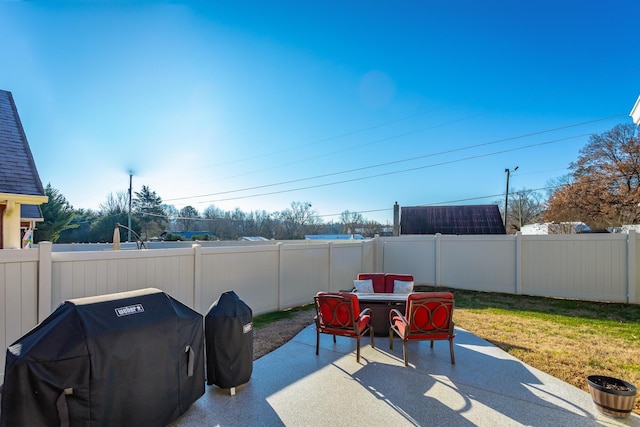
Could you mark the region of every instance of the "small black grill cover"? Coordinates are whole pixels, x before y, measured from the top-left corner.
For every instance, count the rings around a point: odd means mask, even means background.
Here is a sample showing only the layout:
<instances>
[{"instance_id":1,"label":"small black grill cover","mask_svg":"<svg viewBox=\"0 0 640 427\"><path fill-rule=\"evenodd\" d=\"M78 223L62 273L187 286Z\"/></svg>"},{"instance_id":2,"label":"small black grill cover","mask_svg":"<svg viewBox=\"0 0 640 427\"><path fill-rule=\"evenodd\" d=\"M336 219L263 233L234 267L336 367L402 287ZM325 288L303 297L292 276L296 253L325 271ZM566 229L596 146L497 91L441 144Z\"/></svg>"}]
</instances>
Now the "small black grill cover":
<instances>
[{"instance_id":1,"label":"small black grill cover","mask_svg":"<svg viewBox=\"0 0 640 427\"><path fill-rule=\"evenodd\" d=\"M223 292L217 301L213 303L205 317L205 333L207 364L207 385L214 384L222 388L230 388L249 382L252 373L253 363L253 327L252 310L232 291Z\"/></svg>"},{"instance_id":2,"label":"small black grill cover","mask_svg":"<svg viewBox=\"0 0 640 427\"><path fill-rule=\"evenodd\" d=\"M7 349L4 390L2 394L0 426L166 426L186 411L188 407L204 393L204 360L203 324L201 315L157 289L150 288L136 291L66 301L41 323Z\"/></svg>"}]
</instances>

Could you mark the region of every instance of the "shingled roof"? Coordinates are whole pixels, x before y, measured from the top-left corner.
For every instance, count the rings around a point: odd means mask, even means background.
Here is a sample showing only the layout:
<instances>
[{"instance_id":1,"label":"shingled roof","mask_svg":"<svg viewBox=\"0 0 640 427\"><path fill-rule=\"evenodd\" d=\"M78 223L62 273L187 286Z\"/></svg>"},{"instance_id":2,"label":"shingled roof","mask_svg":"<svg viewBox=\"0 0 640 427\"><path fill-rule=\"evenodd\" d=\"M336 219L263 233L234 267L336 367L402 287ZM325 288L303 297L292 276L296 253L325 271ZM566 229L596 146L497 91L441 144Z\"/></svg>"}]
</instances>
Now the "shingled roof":
<instances>
[{"instance_id":1,"label":"shingled roof","mask_svg":"<svg viewBox=\"0 0 640 427\"><path fill-rule=\"evenodd\" d=\"M27 220L27 219L34 220L43 220L43 216L41 208L39 205L25 204L20 205L21 211L20 218Z\"/></svg>"},{"instance_id":2,"label":"shingled roof","mask_svg":"<svg viewBox=\"0 0 640 427\"><path fill-rule=\"evenodd\" d=\"M439 234L467 235L490 234L506 234L499 209L497 205L469 205L465 206L431 206L401 207L401 234Z\"/></svg>"},{"instance_id":3,"label":"shingled roof","mask_svg":"<svg viewBox=\"0 0 640 427\"><path fill-rule=\"evenodd\" d=\"M41 181L19 117L15 103L11 92L0 90L0 193L40 196L46 195Z\"/></svg>"}]
</instances>

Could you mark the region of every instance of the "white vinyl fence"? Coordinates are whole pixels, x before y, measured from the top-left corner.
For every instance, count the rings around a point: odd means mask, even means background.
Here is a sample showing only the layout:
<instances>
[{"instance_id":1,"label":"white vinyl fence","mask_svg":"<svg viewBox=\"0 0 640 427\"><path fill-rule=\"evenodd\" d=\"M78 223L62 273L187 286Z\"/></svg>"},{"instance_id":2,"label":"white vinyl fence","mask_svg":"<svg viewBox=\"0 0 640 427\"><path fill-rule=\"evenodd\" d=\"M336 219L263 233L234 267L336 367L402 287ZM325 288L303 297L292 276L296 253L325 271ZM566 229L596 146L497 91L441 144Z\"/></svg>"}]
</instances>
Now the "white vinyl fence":
<instances>
[{"instance_id":1,"label":"white vinyl fence","mask_svg":"<svg viewBox=\"0 0 640 427\"><path fill-rule=\"evenodd\" d=\"M632 231L628 234L593 234L489 236L407 236L377 239L380 246L378 264L384 272L409 272L413 274L417 283L463 289L598 301L630 303L640 303L640 241L637 234Z\"/></svg>"},{"instance_id":2,"label":"white vinyl fence","mask_svg":"<svg viewBox=\"0 0 640 427\"><path fill-rule=\"evenodd\" d=\"M319 291L338 291L352 288L352 281L359 272L389 272L414 274L416 283L464 289L601 301L640 303L640 270L638 263L640 243L635 232L627 234L603 234L536 236L409 236L377 238L369 241L310 242L306 241L256 245L218 246L137 250L53 251L51 243L40 243L37 249L15 250L0 250L0 345L7 347L44 319L59 305L69 299L154 287L160 289L203 315L223 291L232 290L258 314L284 309L311 302L313 295ZM4 371L5 353L0 351L0 369Z\"/></svg>"}]
</instances>

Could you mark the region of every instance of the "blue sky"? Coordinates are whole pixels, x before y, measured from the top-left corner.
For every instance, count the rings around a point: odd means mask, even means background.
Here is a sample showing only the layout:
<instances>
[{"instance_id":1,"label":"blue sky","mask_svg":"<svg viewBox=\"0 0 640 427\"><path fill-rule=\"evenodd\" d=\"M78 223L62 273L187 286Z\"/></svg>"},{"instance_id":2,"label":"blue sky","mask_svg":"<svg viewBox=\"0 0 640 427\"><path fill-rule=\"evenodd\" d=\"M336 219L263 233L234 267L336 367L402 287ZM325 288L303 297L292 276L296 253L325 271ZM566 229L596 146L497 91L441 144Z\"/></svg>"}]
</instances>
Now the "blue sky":
<instances>
[{"instance_id":1,"label":"blue sky","mask_svg":"<svg viewBox=\"0 0 640 427\"><path fill-rule=\"evenodd\" d=\"M295 201L310 202L326 222L337 221L342 210L361 211L364 217L391 224L394 201L403 206L438 204L482 204L503 201L507 168L520 167L511 176L511 190L547 188L549 180L564 175L590 134L603 132L620 123L632 123L628 115L640 92L640 3L634 0L601 2L569 1L525 2L503 1L370 1L168 2L0 2L0 89L12 91L42 180L58 189L75 208L97 209L110 192L127 191L132 170L134 192L146 184L167 203L179 208L190 204L201 212L211 204L223 209L281 211Z\"/></svg>"}]
</instances>

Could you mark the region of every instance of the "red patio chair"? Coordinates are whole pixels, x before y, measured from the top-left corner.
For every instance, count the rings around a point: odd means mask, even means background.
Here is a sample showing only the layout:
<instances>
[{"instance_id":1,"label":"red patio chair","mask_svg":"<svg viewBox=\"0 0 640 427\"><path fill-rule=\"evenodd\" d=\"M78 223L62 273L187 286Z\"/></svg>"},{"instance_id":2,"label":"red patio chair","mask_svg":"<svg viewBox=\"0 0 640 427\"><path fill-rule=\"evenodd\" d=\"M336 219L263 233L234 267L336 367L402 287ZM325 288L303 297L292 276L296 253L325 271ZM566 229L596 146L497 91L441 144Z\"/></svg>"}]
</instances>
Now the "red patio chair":
<instances>
[{"instance_id":1,"label":"red patio chair","mask_svg":"<svg viewBox=\"0 0 640 427\"><path fill-rule=\"evenodd\" d=\"M334 344L336 341L336 335L355 338L357 342L357 351L356 355L358 364L360 360L360 339L368 330L370 333L370 341L371 347L374 347L374 333L373 328L370 324L370 309L366 308L361 313L359 310L359 304L357 296L351 293L344 292L338 293L330 293L320 292L314 297L316 309L316 314L315 319L317 336L316 345L316 355L319 355L320 334L323 333L333 335Z\"/></svg>"},{"instance_id":2,"label":"red patio chair","mask_svg":"<svg viewBox=\"0 0 640 427\"><path fill-rule=\"evenodd\" d=\"M390 349L393 349L394 332L403 340L403 353L405 366L408 366L407 341L430 340L432 349L435 340L449 340L451 363L455 364L453 341L455 336L454 329L454 323L452 318L454 306L454 297L452 293L446 292L417 292L408 295L405 316L396 309L392 309L389 314L390 324L389 338L390 342Z\"/></svg>"}]
</instances>

